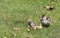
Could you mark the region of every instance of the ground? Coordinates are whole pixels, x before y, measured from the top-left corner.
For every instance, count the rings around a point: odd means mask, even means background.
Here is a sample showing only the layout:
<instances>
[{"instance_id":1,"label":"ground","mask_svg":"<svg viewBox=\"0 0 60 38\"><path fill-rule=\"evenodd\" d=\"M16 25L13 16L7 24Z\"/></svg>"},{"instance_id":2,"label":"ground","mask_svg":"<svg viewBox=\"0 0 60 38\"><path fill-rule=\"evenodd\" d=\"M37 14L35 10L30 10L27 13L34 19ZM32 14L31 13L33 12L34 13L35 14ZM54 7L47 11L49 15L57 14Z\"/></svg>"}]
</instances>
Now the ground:
<instances>
[{"instance_id":1,"label":"ground","mask_svg":"<svg viewBox=\"0 0 60 38\"><path fill-rule=\"evenodd\" d=\"M60 38L60 0L0 0L0 38L27 38L25 37L29 35L30 38ZM27 22L27 21L30 17L36 24L40 25L38 24L41 24L39 18L40 20L40 18L42 14L46 14L46 15L51 17L52 18L52 22L50 27L48 28L43 28L39 30L34 31L36 30L31 30L28 35L27 30L27 25L28 27ZM56 8L52 11L49 11L42 7L46 6L47 5L52 5ZM16 28L14 31L15 26L17 28L18 26L18 30L16 32ZM16 37L15 35L16 33Z\"/></svg>"}]
</instances>

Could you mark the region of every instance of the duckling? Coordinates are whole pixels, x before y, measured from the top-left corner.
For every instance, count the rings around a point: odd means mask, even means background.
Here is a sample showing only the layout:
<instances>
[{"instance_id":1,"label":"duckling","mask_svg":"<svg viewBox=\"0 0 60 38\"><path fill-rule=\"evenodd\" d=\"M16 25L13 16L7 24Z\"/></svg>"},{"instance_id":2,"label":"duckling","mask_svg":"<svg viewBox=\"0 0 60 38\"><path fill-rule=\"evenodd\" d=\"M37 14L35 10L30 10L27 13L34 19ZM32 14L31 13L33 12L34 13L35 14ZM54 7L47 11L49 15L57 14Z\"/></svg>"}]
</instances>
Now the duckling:
<instances>
[{"instance_id":1,"label":"duckling","mask_svg":"<svg viewBox=\"0 0 60 38\"><path fill-rule=\"evenodd\" d=\"M51 10L51 12L54 8L54 6L45 6L44 8L48 9L46 10Z\"/></svg>"},{"instance_id":2,"label":"duckling","mask_svg":"<svg viewBox=\"0 0 60 38\"><path fill-rule=\"evenodd\" d=\"M49 27L51 22L51 18L48 16L42 15L42 16L40 20L42 24L43 27Z\"/></svg>"}]
</instances>

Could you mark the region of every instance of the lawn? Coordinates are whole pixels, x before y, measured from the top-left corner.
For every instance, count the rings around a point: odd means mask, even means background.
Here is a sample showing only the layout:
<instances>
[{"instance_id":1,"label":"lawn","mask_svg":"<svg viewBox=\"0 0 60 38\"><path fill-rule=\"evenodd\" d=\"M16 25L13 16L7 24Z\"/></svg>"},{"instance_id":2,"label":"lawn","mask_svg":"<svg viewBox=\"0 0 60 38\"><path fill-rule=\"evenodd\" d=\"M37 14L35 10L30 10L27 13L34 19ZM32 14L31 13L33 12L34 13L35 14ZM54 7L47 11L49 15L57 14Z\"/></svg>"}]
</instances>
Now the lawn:
<instances>
[{"instance_id":1,"label":"lawn","mask_svg":"<svg viewBox=\"0 0 60 38\"><path fill-rule=\"evenodd\" d=\"M60 38L60 0L0 0L0 38L27 38L25 37L29 35L30 38ZM40 25L38 24L41 24L39 18L40 18L42 14L46 14L46 15L51 17L52 18L52 22L50 27L48 28L43 28L39 30L34 31L36 30L31 30L28 35L27 30L27 25L28 27L27 22L27 21L30 17L36 24ZM52 11L49 11L43 8L43 7L47 5L52 5L56 8ZM20 29L16 31L15 29L14 31L14 27L16 27L20 28ZM14 32L16 35L17 36L14 36ZM53 2L53 3L52 4L52 2Z\"/></svg>"}]
</instances>

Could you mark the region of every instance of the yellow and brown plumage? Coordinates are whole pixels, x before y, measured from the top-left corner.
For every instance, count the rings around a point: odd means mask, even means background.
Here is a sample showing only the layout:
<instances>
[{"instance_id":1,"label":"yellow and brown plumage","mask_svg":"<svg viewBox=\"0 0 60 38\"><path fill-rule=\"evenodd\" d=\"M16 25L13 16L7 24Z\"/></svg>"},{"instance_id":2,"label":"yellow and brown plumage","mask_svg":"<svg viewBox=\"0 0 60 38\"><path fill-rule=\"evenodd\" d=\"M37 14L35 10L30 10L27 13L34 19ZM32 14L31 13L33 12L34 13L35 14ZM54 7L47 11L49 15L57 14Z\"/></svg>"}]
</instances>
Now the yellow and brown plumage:
<instances>
[{"instance_id":1,"label":"yellow and brown plumage","mask_svg":"<svg viewBox=\"0 0 60 38\"><path fill-rule=\"evenodd\" d=\"M44 8L48 9L46 10L51 10L51 12L54 8L54 6L45 6Z\"/></svg>"}]
</instances>

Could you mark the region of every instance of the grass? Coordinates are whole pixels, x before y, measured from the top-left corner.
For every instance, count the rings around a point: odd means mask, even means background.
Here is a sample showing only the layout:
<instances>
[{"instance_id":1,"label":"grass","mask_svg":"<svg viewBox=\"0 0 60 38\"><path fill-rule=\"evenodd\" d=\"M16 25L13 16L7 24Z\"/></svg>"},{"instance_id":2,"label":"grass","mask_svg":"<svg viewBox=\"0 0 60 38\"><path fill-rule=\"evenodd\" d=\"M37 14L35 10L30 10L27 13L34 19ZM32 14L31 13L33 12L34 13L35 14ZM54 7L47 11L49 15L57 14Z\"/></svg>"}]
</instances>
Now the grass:
<instances>
[{"instance_id":1,"label":"grass","mask_svg":"<svg viewBox=\"0 0 60 38\"><path fill-rule=\"evenodd\" d=\"M27 20L30 18L36 23L39 25L40 23L39 18L40 18L42 14L47 14L45 15L51 16L52 20L52 23L50 27L48 28L42 28L44 29L33 31L35 30L31 30L29 34L30 38L60 38L60 1L59 3L60 0L53 0L54 2L54 4L50 3L53 1L51 0L0 0L0 38L4 38L5 35L7 38L26 38L27 34L28 36L27 29ZM47 5L52 5L56 8L52 11L49 11L43 8L43 7ZM17 32L14 30L13 29L14 27L18 27L22 29L18 31ZM11 33L11 32L15 32L16 33L16 37L13 37Z\"/></svg>"}]
</instances>

